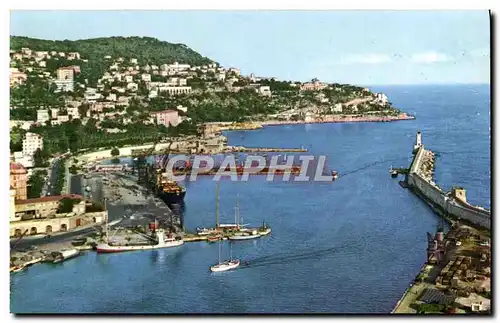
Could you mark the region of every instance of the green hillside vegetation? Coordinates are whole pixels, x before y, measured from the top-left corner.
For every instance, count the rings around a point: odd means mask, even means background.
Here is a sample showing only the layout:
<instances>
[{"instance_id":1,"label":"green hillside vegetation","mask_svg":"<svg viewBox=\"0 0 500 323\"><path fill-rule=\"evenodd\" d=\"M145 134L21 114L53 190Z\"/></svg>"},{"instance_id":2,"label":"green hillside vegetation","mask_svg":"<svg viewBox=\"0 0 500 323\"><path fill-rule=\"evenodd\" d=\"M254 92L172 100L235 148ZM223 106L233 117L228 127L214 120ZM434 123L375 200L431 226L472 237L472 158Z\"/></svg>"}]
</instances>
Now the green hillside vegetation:
<instances>
[{"instance_id":1,"label":"green hillside vegetation","mask_svg":"<svg viewBox=\"0 0 500 323\"><path fill-rule=\"evenodd\" d=\"M112 60L104 58L109 55L113 58L122 57L127 60L131 58L137 58L139 65L151 64L158 65L167 63L171 64L175 62L183 63L193 65L206 65L214 62L208 58L204 57L195 51L183 44L175 44L149 37L111 37L80 40L72 41L70 40L56 41L17 36L10 36L10 50L19 50L22 48L28 48L37 51L77 52L80 53L82 59L87 59L89 61L81 66L82 72L82 77L88 79L91 85L95 83L98 77L102 76L108 67L112 64Z\"/></svg>"}]
</instances>

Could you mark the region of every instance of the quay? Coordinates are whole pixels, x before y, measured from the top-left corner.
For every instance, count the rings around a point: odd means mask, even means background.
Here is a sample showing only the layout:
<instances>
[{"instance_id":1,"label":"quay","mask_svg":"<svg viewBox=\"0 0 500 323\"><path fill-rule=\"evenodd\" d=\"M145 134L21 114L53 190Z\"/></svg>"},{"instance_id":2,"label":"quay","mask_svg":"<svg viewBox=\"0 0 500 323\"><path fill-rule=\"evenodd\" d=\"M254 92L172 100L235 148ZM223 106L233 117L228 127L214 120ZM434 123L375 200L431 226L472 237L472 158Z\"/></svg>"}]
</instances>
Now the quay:
<instances>
[{"instance_id":1,"label":"quay","mask_svg":"<svg viewBox=\"0 0 500 323\"><path fill-rule=\"evenodd\" d=\"M472 312L487 313L491 312L491 253L490 236L491 216L490 211L478 206L472 206L466 201L465 189L456 186L449 192L442 191L433 181L435 153L424 148L422 141L421 132L418 132L413 150L414 157L410 167L406 173L402 186L411 190L428 205L443 219L435 235L428 233L427 259L414 280L390 313L394 314L445 314L468 313ZM451 229L444 235L444 221L450 223Z\"/></svg>"},{"instance_id":2,"label":"quay","mask_svg":"<svg viewBox=\"0 0 500 323\"><path fill-rule=\"evenodd\" d=\"M226 152L257 152L261 153L282 152L296 152L294 153L303 152L307 152L308 150L304 148L256 148L237 146L229 146L226 148Z\"/></svg>"},{"instance_id":3,"label":"quay","mask_svg":"<svg viewBox=\"0 0 500 323\"><path fill-rule=\"evenodd\" d=\"M422 199L441 216L461 221L466 221L472 225L489 230L491 225L491 211L479 206L474 206L467 202L465 189L461 187L453 187L450 192L444 192L433 180L435 154L431 151L426 149L422 143L422 135L419 131L416 136L416 142L413 149L414 157L405 180L407 186L418 196Z\"/></svg>"}]
</instances>

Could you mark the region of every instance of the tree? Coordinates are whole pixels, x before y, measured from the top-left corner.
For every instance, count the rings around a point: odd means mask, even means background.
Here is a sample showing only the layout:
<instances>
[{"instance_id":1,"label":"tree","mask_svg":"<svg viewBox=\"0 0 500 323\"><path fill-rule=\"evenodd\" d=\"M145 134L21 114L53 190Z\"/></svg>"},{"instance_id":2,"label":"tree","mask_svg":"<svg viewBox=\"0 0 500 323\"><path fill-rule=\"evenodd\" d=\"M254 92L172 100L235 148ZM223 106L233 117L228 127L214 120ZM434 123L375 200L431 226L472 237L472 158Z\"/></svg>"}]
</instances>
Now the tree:
<instances>
[{"instance_id":1,"label":"tree","mask_svg":"<svg viewBox=\"0 0 500 323\"><path fill-rule=\"evenodd\" d=\"M120 154L120 152L118 148L116 147L114 147L111 151L111 156L119 156Z\"/></svg>"},{"instance_id":2,"label":"tree","mask_svg":"<svg viewBox=\"0 0 500 323\"><path fill-rule=\"evenodd\" d=\"M57 213L68 213L72 212L73 208L73 206L81 202L82 201L78 199L64 198L60 200L58 208Z\"/></svg>"},{"instance_id":3,"label":"tree","mask_svg":"<svg viewBox=\"0 0 500 323\"><path fill-rule=\"evenodd\" d=\"M38 147L34 153L34 157L33 155L34 161L34 166L37 167L44 167L45 165L45 161L43 157L43 153L41 149L39 148Z\"/></svg>"}]
</instances>

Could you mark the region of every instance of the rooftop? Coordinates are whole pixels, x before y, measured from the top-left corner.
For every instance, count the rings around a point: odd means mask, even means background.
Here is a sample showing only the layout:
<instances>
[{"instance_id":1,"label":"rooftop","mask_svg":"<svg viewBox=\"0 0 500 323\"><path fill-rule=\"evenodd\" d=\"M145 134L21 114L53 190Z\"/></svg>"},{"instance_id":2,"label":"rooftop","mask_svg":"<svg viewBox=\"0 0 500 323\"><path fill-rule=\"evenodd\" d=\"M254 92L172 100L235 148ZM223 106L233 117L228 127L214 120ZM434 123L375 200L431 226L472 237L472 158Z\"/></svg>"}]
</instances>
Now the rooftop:
<instances>
[{"instance_id":1,"label":"rooftop","mask_svg":"<svg viewBox=\"0 0 500 323\"><path fill-rule=\"evenodd\" d=\"M20 163L10 163L10 170L26 170L24 166Z\"/></svg>"}]
</instances>

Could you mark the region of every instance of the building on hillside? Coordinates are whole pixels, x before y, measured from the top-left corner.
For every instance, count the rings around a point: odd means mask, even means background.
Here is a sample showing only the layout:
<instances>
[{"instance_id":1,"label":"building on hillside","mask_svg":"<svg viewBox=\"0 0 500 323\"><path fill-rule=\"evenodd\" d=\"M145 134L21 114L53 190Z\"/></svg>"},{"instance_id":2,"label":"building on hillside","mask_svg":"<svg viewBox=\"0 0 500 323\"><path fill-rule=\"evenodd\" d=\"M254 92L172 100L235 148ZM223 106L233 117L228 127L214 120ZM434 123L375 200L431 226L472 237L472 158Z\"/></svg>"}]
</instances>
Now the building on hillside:
<instances>
[{"instance_id":1,"label":"building on hillside","mask_svg":"<svg viewBox=\"0 0 500 323\"><path fill-rule=\"evenodd\" d=\"M178 72L190 69L191 66L188 64L179 64L178 62L174 62L174 64L168 65L168 70L175 72Z\"/></svg>"},{"instance_id":2,"label":"building on hillside","mask_svg":"<svg viewBox=\"0 0 500 323\"><path fill-rule=\"evenodd\" d=\"M134 92L138 90L138 84L133 82L129 82L131 83L128 83L126 89L127 87L127 90Z\"/></svg>"},{"instance_id":3,"label":"building on hillside","mask_svg":"<svg viewBox=\"0 0 500 323\"><path fill-rule=\"evenodd\" d=\"M56 119L58 117L59 109L60 108L53 108L51 109L50 110L51 114L51 118L54 119Z\"/></svg>"},{"instance_id":4,"label":"building on hillside","mask_svg":"<svg viewBox=\"0 0 500 323\"><path fill-rule=\"evenodd\" d=\"M57 79L53 82L56 84L57 88L58 91L69 92L74 90L74 73L75 75L74 67L62 67L57 70Z\"/></svg>"},{"instance_id":5,"label":"building on hillside","mask_svg":"<svg viewBox=\"0 0 500 323\"><path fill-rule=\"evenodd\" d=\"M80 58L80 54L77 52L70 52L69 54L68 52L68 57L66 57L70 60L79 60Z\"/></svg>"},{"instance_id":6,"label":"building on hillside","mask_svg":"<svg viewBox=\"0 0 500 323\"><path fill-rule=\"evenodd\" d=\"M267 96L271 96L271 91L269 86L260 86L257 90L256 88L256 92L260 94L260 95Z\"/></svg>"},{"instance_id":7,"label":"building on hillside","mask_svg":"<svg viewBox=\"0 0 500 323\"><path fill-rule=\"evenodd\" d=\"M44 124L45 122L50 120L50 117L48 109L40 109L38 110L37 111L37 122L40 123Z\"/></svg>"},{"instance_id":8,"label":"building on hillside","mask_svg":"<svg viewBox=\"0 0 500 323\"><path fill-rule=\"evenodd\" d=\"M124 77L124 81L127 83L129 83L133 82L133 76L131 75L127 75Z\"/></svg>"},{"instance_id":9,"label":"building on hillside","mask_svg":"<svg viewBox=\"0 0 500 323\"><path fill-rule=\"evenodd\" d=\"M14 87L12 86L23 84L27 79L27 74L21 72L16 68L10 68L10 87Z\"/></svg>"},{"instance_id":10,"label":"building on hillside","mask_svg":"<svg viewBox=\"0 0 500 323\"><path fill-rule=\"evenodd\" d=\"M130 61L131 64L137 64L138 62L137 58L131 58Z\"/></svg>"},{"instance_id":11,"label":"building on hillside","mask_svg":"<svg viewBox=\"0 0 500 323\"><path fill-rule=\"evenodd\" d=\"M216 74L216 77L217 81L225 81L226 75L224 72L220 72Z\"/></svg>"},{"instance_id":12,"label":"building on hillside","mask_svg":"<svg viewBox=\"0 0 500 323\"><path fill-rule=\"evenodd\" d=\"M151 75L149 74L143 73L145 74L141 74L141 77L142 81L147 82L151 82Z\"/></svg>"},{"instance_id":13,"label":"building on hillside","mask_svg":"<svg viewBox=\"0 0 500 323\"><path fill-rule=\"evenodd\" d=\"M164 84L167 86L186 86L187 82L188 81L184 78L172 77Z\"/></svg>"},{"instance_id":14,"label":"building on hillside","mask_svg":"<svg viewBox=\"0 0 500 323\"><path fill-rule=\"evenodd\" d=\"M15 199L23 200L27 198L27 172L26 168L22 165L18 163L10 163L10 185L15 191Z\"/></svg>"},{"instance_id":15,"label":"building on hillside","mask_svg":"<svg viewBox=\"0 0 500 323\"><path fill-rule=\"evenodd\" d=\"M67 110L68 116L69 116L73 119L79 119L80 117L80 113L78 107L68 107Z\"/></svg>"},{"instance_id":16,"label":"building on hillside","mask_svg":"<svg viewBox=\"0 0 500 323\"><path fill-rule=\"evenodd\" d=\"M240 69L236 68L229 68L228 71L228 73L232 73L238 76L240 76L241 72L240 73Z\"/></svg>"},{"instance_id":17,"label":"building on hillside","mask_svg":"<svg viewBox=\"0 0 500 323\"><path fill-rule=\"evenodd\" d=\"M13 162L21 164L22 166L26 168L30 168L34 167L34 160L33 156L27 155L23 155L25 154L21 151L18 151L13 153L14 158Z\"/></svg>"},{"instance_id":18,"label":"building on hillside","mask_svg":"<svg viewBox=\"0 0 500 323\"><path fill-rule=\"evenodd\" d=\"M73 81L74 77L74 68L72 67L62 67L58 69L57 70L57 80L69 81Z\"/></svg>"},{"instance_id":19,"label":"building on hillside","mask_svg":"<svg viewBox=\"0 0 500 323\"><path fill-rule=\"evenodd\" d=\"M166 92L170 95L187 94L191 93L192 89L190 86L177 86L173 87L169 86L162 86L164 87L159 87L158 90L160 92Z\"/></svg>"},{"instance_id":20,"label":"building on hillside","mask_svg":"<svg viewBox=\"0 0 500 323\"><path fill-rule=\"evenodd\" d=\"M176 127L179 123L179 116L178 111L172 110L168 110L168 109L163 111L151 113L151 116L156 119L156 123L159 125L165 125L163 126L168 127L171 125Z\"/></svg>"},{"instance_id":21,"label":"building on hillside","mask_svg":"<svg viewBox=\"0 0 500 323\"><path fill-rule=\"evenodd\" d=\"M311 82L305 83L301 85L300 90L305 91L318 91L328 87L328 84L326 84L321 82L317 79L313 79Z\"/></svg>"},{"instance_id":22,"label":"building on hillside","mask_svg":"<svg viewBox=\"0 0 500 323\"><path fill-rule=\"evenodd\" d=\"M388 102L388 98L385 94L381 93L376 93L375 96L375 102L381 105L387 105L389 101Z\"/></svg>"},{"instance_id":23,"label":"building on hillside","mask_svg":"<svg viewBox=\"0 0 500 323\"><path fill-rule=\"evenodd\" d=\"M343 109L342 108L342 104L340 103L336 103L338 104L335 104L333 108L333 112L335 112L342 113Z\"/></svg>"},{"instance_id":24,"label":"building on hillside","mask_svg":"<svg viewBox=\"0 0 500 323\"><path fill-rule=\"evenodd\" d=\"M185 113L187 113L188 109L188 108L181 105L180 105L176 107L176 109Z\"/></svg>"},{"instance_id":25,"label":"building on hillside","mask_svg":"<svg viewBox=\"0 0 500 323\"><path fill-rule=\"evenodd\" d=\"M34 152L38 149L43 150L43 137L35 133L27 132L22 142L23 152L24 155L29 156L33 156Z\"/></svg>"}]
</instances>

